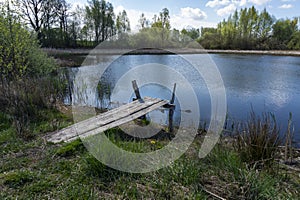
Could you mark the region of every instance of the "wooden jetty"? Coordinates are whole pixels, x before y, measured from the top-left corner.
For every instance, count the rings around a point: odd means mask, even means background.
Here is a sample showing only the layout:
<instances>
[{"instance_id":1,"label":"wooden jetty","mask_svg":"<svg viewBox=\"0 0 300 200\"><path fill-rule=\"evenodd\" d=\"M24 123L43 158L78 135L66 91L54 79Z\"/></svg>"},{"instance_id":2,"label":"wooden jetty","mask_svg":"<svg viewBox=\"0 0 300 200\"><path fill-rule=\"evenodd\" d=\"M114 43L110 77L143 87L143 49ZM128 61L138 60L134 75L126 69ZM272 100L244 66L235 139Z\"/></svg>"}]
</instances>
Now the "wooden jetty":
<instances>
[{"instance_id":1,"label":"wooden jetty","mask_svg":"<svg viewBox=\"0 0 300 200\"><path fill-rule=\"evenodd\" d=\"M141 118L145 118L146 114L161 107L164 107L170 109L169 116L169 132L173 131L172 124L172 120L175 107L174 104L176 83L174 86L173 93L170 103L169 101L156 98L147 97L141 98L137 85L136 80L132 82L136 97L132 102L128 104L124 105L93 117L82 121L61 130L55 133L50 134L46 136L46 140L50 142L56 143L63 142L69 142L75 140L79 138L83 138L95 135L103 132L107 130L121 125L129 122L135 119Z\"/></svg>"}]
</instances>

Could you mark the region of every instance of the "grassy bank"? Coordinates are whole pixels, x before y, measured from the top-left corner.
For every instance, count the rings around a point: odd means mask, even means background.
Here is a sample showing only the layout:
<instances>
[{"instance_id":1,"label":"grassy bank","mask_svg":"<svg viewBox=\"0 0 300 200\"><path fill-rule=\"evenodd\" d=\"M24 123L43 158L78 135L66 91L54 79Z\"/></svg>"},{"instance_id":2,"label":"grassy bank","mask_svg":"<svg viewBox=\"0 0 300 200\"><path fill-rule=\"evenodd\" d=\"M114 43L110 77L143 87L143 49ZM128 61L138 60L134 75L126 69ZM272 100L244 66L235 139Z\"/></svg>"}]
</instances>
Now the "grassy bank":
<instances>
[{"instance_id":1,"label":"grassy bank","mask_svg":"<svg viewBox=\"0 0 300 200\"><path fill-rule=\"evenodd\" d=\"M225 139L217 145L209 156L204 159L198 159L198 153L201 143L201 136L197 137L187 152L170 166L155 172L144 174L131 174L117 171L105 166L92 157L79 140L66 144L49 144L44 141L42 136L48 132L68 125L71 119L55 112L52 116L52 123L41 122L35 123L36 131L35 138L27 141L20 139L10 125L10 120L1 114L0 127L0 150L1 154L0 169L0 186L1 190L0 199L220 199L220 197L228 199L295 199L299 198L300 184L299 172L290 169L278 162L272 163L271 167L259 169L242 160L239 153L233 148L232 143ZM119 129L110 131L112 138L117 145L130 148L133 152L140 151L141 147L144 151L150 151L161 148L169 142L167 139L151 141L150 140L138 141L118 138Z\"/></svg>"}]
</instances>

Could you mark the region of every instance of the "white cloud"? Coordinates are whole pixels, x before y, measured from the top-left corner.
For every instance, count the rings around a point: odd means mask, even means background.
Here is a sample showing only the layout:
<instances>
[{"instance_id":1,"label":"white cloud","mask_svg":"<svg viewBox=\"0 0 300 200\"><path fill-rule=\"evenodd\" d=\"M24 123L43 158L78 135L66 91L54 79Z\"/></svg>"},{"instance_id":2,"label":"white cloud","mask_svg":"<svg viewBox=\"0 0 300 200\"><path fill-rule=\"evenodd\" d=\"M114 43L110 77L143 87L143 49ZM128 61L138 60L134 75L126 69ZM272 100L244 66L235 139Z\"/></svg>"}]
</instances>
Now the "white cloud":
<instances>
[{"instance_id":1,"label":"white cloud","mask_svg":"<svg viewBox=\"0 0 300 200\"><path fill-rule=\"evenodd\" d=\"M273 0L249 0L249 2L254 4L257 5L263 5Z\"/></svg>"},{"instance_id":2,"label":"white cloud","mask_svg":"<svg viewBox=\"0 0 300 200\"><path fill-rule=\"evenodd\" d=\"M225 16L232 13L237 9L236 5L232 3L232 4L229 5L223 8L217 10L217 14L220 16Z\"/></svg>"},{"instance_id":3,"label":"white cloud","mask_svg":"<svg viewBox=\"0 0 300 200\"><path fill-rule=\"evenodd\" d=\"M174 28L180 30L184 29L182 28L191 27L197 28L206 27L216 27L217 25L216 23L199 20L194 20L196 19L183 17L180 15L173 15L175 16L171 16L170 20L172 28L172 29Z\"/></svg>"},{"instance_id":4,"label":"white cloud","mask_svg":"<svg viewBox=\"0 0 300 200\"><path fill-rule=\"evenodd\" d=\"M241 5L241 7L246 5L247 4L247 0L241 0L239 4L240 7Z\"/></svg>"},{"instance_id":5,"label":"white cloud","mask_svg":"<svg viewBox=\"0 0 300 200\"><path fill-rule=\"evenodd\" d=\"M211 0L206 3L206 7L216 8L215 9L215 10L217 13L217 15L222 16L222 17L232 13L239 7L244 7L248 4L252 4L260 6L272 1L273 0ZM296 1L294 0L280 0L283 1Z\"/></svg>"},{"instance_id":6,"label":"white cloud","mask_svg":"<svg viewBox=\"0 0 300 200\"><path fill-rule=\"evenodd\" d=\"M198 8L193 8L188 7L184 8L181 8L181 16L185 18L190 18L196 20L202 20L207 18L207 14L203 11Z\"/></svg>"},{"instance_id":7,"label":"white cloud","mask_svg":"<svg viewBox=\"0 0 300 200\"><path fill-rule=\"evenodd\" d=\"M114 9L116 15L117 15L124 10L126 9L124 7L120 5L121 6L118 6L115 8ZM127 12L127 14L128 14L128 13Z\"/></svg>"},{"instance_id":8,"label":"white cloud","mask_svg":"<svg viewBox=\"0 0 300 200\"><path fill-rule=\"evenodd\" d=\"M248 1L249 3L253 3L257 5L261 5L266 3L267 2L272 1L270 0L211 0L206 3L206 7L208 7L215 8L220 7L218 8L223 7L223 8L229 5L234 4L235 6L239 6L242 7L246 5L247 5ZM284 0L287 1L293 1L291 0Z\"/></svg>"},{"instance_id":9,"label":"white cloud","mask_svg":"<svg viewBox=\"0 0 300 200\"><path fill-rule=\"evenodd\" d=\"M213 1L209 1L206 3L206 7L209 7L213 8L221 6L225 6L229 4L230 4L231 1L229 0L211 0Z\"/></svg>"},{"instance_id":10,"label":"white cloud","mask_svg":"<svg viewBox=\"0 0 300 200\"><path fill-rule=\"evenodd\" d=\"M279 7L279 8L284 9L289 9L293 7L293 5L291 4L284 4L280 6Z\"/></svg>"},{"instance_id":11,"label":"white cloud","mask_svg":"<svg viewBox=\"0 0 300 200\"><path fill-rule=\"evenodd\" d=\"M207 18L207 14L205 12L198 8L193 8L188 7L184 8L181 8L181 12L170 17L171 27L176 29L181 30L184 28L189 27L199 28L204 27L216 27L216 23L214 23L205 21L203 20Z\"/></svg>"}]
</instances>

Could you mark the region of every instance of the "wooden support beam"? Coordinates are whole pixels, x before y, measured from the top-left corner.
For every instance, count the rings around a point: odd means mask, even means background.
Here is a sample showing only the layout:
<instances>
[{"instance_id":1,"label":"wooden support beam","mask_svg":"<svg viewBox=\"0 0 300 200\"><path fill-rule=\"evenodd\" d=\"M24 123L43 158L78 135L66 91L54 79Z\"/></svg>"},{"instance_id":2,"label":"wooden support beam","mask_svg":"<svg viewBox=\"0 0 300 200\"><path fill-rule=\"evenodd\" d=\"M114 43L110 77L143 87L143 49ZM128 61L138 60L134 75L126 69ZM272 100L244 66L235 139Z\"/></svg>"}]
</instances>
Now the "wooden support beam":
<instances>
[{"instance_id":1,"label":"wooden support beam","mask_svg":"<svg viewBox=\"0 0 300 200\"><path fill-rule=\"evenodd\" d=\"M175 97L176 83L175 83L173 88L172 97L170 101L170 104L174 104L175 98Z\"/></svg>"},{"instance_id":2,"label":"wooden support beam","mask_svg":"<svg viewBox=\"0 0 300 200\"><path fill-rule=\"evenodd\" d=\"M142 98L140 94L140 93L136 80L134 80L133 79L132 84L136 97L136 99L141 100Z\"/></svg>"},{"instance_id":3,"label":"wooden support beam","mask_svg":"<svg viewBox=\"0 0 300 200\"><path fill-rule=\"evenodd\" d=\"M136 96L137 97L132 100L135 100L143 101L143 100L140 94L140 93L136 80L133 80L132 83L133 88ZM139 118L140 119L145 120L146 119L146 115L144 115Z\"/></svg>"},{"instance_id":4,"label":"wooden support beam","mask_svg":"<svg viewBox=\"0 0 300 200\"><path fill-rule=\"evenodd\" d=\"M175 82L173 89L172 95L169 106L169 132L172 133L173 131L173 118L175 107L175 103L174 105L175 99L175 92L176 88L176 84Z\"/></svg>"}]
</instances>

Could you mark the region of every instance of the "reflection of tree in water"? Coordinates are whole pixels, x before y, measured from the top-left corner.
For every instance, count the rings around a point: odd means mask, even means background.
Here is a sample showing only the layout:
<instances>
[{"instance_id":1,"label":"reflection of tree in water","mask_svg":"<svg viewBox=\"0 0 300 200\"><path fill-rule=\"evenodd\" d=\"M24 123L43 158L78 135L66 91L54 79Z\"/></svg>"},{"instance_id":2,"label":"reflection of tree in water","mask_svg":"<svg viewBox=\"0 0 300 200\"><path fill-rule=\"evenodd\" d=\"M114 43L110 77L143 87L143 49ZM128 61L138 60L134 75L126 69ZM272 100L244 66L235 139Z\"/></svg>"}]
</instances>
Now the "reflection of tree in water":
<instances>
[{"instance_id":1,"label":"reflection of tree in water","mask_svg":"<svg viewBox=\"0 0 300 200\"><path fill-rule=\"evenodd\" d=\"M99 103L100 109L108 108L111 100L111 84L108 82L104 81L104 79L101 79L98 84L97 87L97 92Z\"/></svg>"}]
</instances>

